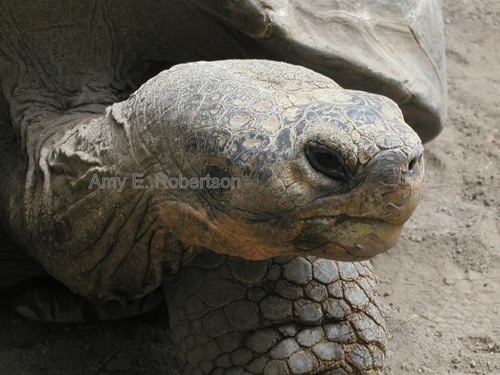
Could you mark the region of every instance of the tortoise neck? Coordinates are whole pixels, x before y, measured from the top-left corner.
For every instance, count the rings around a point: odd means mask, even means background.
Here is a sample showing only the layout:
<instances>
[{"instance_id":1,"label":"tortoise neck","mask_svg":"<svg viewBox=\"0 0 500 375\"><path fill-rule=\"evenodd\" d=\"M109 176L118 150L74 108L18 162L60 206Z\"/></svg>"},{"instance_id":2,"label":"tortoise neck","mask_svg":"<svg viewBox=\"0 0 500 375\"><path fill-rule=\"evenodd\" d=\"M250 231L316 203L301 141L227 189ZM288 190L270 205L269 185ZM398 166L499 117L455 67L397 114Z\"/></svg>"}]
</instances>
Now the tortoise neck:
<instances>
[{"instance_id":1,"label":"tortoise neck","mask_svg":"<svg viewBox=\"0 0 500 375\"><path fill-rule=\"evenodd\" d=\"M33 124L28 140L36 145L30 148L27 177L24 193L24 221L21 233L29 233L27 252L38 260L50 273L84 295L99 295L105 299L120 299L124 294L129 298L138 298L154 289L161 283L163 267L176 270L184 249L167 228L160 214L170 207L163 203L181 191L160 191L145 188L148 179L159 166L146 152L141 153L126 124L118 123L108 107L103 115L73 112L44 121L54 121L49 127L47 123ZM51 130L43 139L38 141L34 137L36 126ZM125 271L133 264L138 273L131 276Z\"/></svg>"}]
</instances>

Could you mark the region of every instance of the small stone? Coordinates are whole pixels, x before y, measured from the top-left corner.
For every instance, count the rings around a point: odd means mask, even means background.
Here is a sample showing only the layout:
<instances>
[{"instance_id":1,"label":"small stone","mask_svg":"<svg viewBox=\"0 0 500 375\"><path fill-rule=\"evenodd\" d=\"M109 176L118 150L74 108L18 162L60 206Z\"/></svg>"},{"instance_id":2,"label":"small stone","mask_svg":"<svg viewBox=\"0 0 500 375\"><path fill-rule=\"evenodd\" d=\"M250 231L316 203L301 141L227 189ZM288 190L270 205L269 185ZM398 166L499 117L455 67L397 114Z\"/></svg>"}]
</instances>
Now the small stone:
<instances>
[{"instance_id":1,"label":"small stone","mask_svg":"<svg viewBox=\"0 0 500 375\"><path fill-rule=\"evenodd\" d=\"M424 240L423 236L422 236L415 234L411 234L409 239L413 242L418 243L422 242Z\"/></svg>"},{"instance_id":2,"label":"small stone","mask_svg":"<svg viewBox=\"0 0 500 375\"><path fill-rule=\"evenodd\" d=\"M454 285L454 281L448 278L444 278L443 281L444 284L449 286Z\"/></svg>"},{"instance_id":3,"label":"small stone","mask_svg":"<svg viewBox=\"0 0 500 375\"><path fill-rule=\"evenodd\" d=\"M475 368L477 365L475 361L473 359L469 364L469 365L471 368Z\"/></svg>"},{"instance_id":4,"label":"small stone","mask_svg":"<svg viewBox=\"0 0 500 375\"><path fill-rule=\"evenodd\" d=\"M500 344L494 343L496 342L492 342L488 344L488 349L490 352L500 354Z\"/></svg>"}]
</instances>

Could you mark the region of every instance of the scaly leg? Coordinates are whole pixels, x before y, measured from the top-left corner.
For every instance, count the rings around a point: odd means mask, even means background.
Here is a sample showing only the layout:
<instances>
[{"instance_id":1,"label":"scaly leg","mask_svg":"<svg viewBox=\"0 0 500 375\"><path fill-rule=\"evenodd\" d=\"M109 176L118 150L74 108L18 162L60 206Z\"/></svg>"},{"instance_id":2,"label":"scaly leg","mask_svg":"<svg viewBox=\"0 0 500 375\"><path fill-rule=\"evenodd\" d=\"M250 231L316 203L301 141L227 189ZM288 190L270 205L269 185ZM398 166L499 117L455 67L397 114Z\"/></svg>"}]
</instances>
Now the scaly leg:
<instances>
[{"instance_id":1,"label":"scaly leg","mask_svg":"<svg viewBox=\"0 0 500 375\"><path fill-rule=\"evenodd\" d=\"M205 252L199 256L188 266L181 269L165 286L171 326L175 343L185 361L184 374L378 374L382 369L384 357L386 337L383 320L374 288L374 279L370 265L366 262L356 263L337 262L313 257L285 257L264 261L251 261Z\"/></svg>"}]
</instances>

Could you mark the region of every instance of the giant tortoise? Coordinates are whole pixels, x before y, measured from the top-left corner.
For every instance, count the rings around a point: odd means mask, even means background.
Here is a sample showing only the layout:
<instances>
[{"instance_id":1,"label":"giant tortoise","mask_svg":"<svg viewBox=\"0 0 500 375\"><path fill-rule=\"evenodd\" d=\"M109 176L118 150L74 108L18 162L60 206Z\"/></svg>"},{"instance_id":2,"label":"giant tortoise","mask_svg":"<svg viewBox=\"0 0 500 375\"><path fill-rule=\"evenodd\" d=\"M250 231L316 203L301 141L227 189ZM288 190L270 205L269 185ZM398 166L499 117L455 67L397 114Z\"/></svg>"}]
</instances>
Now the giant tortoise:
<instances>
[{"instance_id":1,"label":"giant tortoise","mask_svg":"<svg viewBox=\"0 0 500 375\"><path fill-rule=\"evenodd\" d=\"M381 372L385 350L384 324L368 258L392 247L418 202L424 174L422 143L438 135L444 121L446 90L442 27L439 4L433 0L324 1L259 0L175 1L92 0L78 1L0 0L0 128L1 212L0 285L13 308L28 318L61 321L120 317L147 311L165 295L173 338L185 363L183 373L368 374Z\"/></svg>"}]
</instances>

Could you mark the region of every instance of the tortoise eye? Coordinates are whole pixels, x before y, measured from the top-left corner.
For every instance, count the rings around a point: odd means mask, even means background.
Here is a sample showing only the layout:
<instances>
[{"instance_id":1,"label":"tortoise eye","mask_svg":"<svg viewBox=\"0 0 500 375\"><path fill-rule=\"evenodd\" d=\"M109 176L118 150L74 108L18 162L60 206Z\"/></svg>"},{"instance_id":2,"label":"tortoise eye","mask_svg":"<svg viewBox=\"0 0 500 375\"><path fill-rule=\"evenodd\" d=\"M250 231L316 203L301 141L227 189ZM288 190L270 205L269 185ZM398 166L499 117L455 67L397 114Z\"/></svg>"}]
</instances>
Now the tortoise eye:
<instances>
[{"instance_id":1,"label":"tortoise eye","mask_svg":"<svg viewBox=\"0 0 500 375\"><path fill-rule=\"evenodd\" d=\"M332 179L342 182L347 182L350 176L344 160L338 152L332 148L316 142L311 142L306 145L305 150L306 157L313 168L319 172Z\"/></svg>"}]
</instances>

